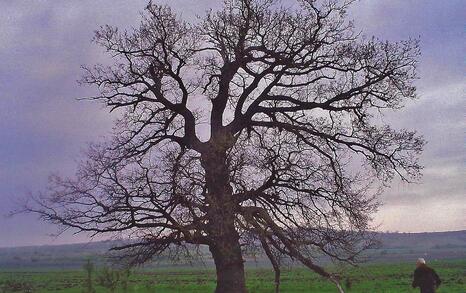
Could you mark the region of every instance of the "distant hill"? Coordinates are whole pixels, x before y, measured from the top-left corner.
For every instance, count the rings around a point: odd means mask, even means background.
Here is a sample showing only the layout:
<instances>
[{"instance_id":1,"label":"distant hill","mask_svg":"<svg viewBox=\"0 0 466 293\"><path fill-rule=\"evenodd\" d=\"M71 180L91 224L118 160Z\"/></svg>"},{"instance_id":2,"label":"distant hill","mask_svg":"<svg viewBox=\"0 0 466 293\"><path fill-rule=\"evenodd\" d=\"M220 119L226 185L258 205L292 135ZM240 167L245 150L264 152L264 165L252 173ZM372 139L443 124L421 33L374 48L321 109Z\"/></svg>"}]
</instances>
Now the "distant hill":
<instances>
[{"instance_id":1,"label":"distant hill","mask_svg":"<svg viewBox=\"0 0 466 293\"><path fill-rule=\"evenodd\" d=\"M381 247L368 251L369 261L374 262L385 262L414 261L419 257L424 257L430 260L453 259L466 259L466 230L461 231L420 233L377 233L377 237L381 242ZM110 248L122 243L117 241L100 241L96 242L62 245L30 246L24 247L0 248L0 269L20 269L24 268L57 269L71 269L80 268L87 259L91 259L97 264L105 262L105 255ZM269 262L263 257L259 257L254 260L248 259L247 265L258 266L266 266ZM166 258L157 260L157 266L163 267L174 266ZM207 249L203 249L206 258L204 264L208 266L212 265Z\"/></svg>"},{"instance_id":2,"label":"distant hill","mask_svg":"<svg viewBox=\"0 0 466 293\"><path fill-rule=\"evenodd\" d=\"M70 269L80 267L90 258L95 262L102 262L106 253L118 243L115 241L97 241L99 242L79 243L75 244L57 245L30 246L18 247L0 248L0 269L5 268L19 269L24 268L53 268Z\"/></svg>"},{"instance_id":3,"label":"distant hill","mask_svg":"<svg viewBox=\"0 0 466 293\"><path fill-rule=\"evenodd\" d=\"M369 253L373 256L375 261L385 261L390 260L394 261L407 260L414 260L420 257L424 257L433 260L462 258L466 258L466 230L461 231L439 232L417 233L379 233L378 237L381 243L381 247Z\"/></svg>"},{"instance_id":4,"label":"distant hill","mask_svg":"<svg viewBox=\"0 0 466 293\"><path fill-rule=\"evenodd\" d=\"M459 248L466 249L466 229L461 231L441 232L415 233L379 233L380 238L384 248L412 248L414 247L428 249L455 248Z\"/></svg>"}]
</instances>

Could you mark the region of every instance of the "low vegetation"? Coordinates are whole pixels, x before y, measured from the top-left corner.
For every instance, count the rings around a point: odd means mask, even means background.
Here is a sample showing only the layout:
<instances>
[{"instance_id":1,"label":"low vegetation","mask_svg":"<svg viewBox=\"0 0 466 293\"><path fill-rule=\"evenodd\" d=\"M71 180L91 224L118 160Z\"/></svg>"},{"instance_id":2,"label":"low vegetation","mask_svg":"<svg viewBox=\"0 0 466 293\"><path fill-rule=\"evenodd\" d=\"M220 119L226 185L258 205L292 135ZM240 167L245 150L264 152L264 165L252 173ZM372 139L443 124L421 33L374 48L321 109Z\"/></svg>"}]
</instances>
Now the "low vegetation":
<instances>
[{"instance_id":1,"label":"low vegetation","mask_svg":"<svg viewBox=\"0 0 466 293\"><path fill-rule=\"evenodd\" d=\"M142 269L131 272L127 270L119 270L106 267L88 269L91 267L87 264L84 269L67 271L55 270L7 270L0 271L0 293L20 292L43 293L81 293L90 288L95 293L187 293L213 292L215 288L215 272L210 269L191 268L187 269L171 269L146 270ZM338 268L339 272L342 276L342 281L348 292L363 293L389 293L418 292L410 288L413 264L371 264L356 268ZM317 275L303 268L289 268L282 271L281 293L325 293L336 292L336 288ZM432 264L442 278L444 282L438 293L466 293L466 260L432 262ZM247 287L249 293L265 293L274 292L274 274L271 269L249 268L247 272ZM107 283L101 281L107 278L114 281ZM88 282L90 276L92 284Z\"/></svg>"}]
</instances>

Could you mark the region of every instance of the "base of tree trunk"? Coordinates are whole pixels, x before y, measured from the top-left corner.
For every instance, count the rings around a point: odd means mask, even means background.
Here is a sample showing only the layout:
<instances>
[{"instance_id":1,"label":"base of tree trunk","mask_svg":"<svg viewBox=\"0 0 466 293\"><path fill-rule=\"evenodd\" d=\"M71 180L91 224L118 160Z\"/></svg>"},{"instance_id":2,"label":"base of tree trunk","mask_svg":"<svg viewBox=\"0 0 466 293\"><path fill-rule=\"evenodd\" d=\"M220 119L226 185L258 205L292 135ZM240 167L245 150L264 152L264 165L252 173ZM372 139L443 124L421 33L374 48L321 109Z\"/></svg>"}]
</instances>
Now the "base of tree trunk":
<instances>
[{"instance_id":1,"label":"base of tree trunk","mask_svg":"<svg viewBox=\"0 0 466 293\"><path fill-rule=\"evenodd\" d=\"M210 248L215 262L216 268L217 283L215 293L246 293L244 262L242 258L241 250L238 243L230 243L229 245L225 245L220 248Z\"/></svg>"},{"instance_id":2,"label":"base of tree trunk","mask_svg":"<svg viewBox=\"0 0 466 293\"><path fill-rule=\"evenodd\" d=\"M245 293L247 292L245 284L244 272L244 268L234 267L231 268L226 268L221 270L220 273L217 269L217 285L214 293Z\"/></svg>"}]
</instances>

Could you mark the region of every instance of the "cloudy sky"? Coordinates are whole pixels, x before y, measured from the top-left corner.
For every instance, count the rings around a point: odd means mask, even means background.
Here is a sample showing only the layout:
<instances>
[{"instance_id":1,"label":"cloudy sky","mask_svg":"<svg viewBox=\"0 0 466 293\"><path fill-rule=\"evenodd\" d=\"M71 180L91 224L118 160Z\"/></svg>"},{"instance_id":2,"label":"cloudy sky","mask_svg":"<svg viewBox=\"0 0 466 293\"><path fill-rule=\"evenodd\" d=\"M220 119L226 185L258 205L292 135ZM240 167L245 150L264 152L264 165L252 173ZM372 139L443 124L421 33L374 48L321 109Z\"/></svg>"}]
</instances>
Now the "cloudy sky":
<instances>
[{"instance_id":1,"label":"cloudy sky","mask_svg":"<svg viewBox=\"0 0 466 293\"><path fill-rule=\"evenodd\" d=\"M92 93L92 89L78 86L76 81L81 76L80 65L98 63L103 57L101 50L90 43L94 30L104 23L124 27L138 24L138 15L147 1L99 0L66 1L24 0L11 1L0 0L0 246L67 243L85 240L85 236L66 234L56 238L48 236L56 231L55 227L39 222L33 215L19 216L12 218L2 217L12 211L20 199L45 188L50 172L72 175L80 154L89 142L101 139L111 129L112 119L98 104L75 100ZM360 0L352 7L351 15L359 29L367 35L392 40L420 37L422 52L419 69L420 78L417 82L420 99L408 105L402 113L388 115L387 119L398 127L416 129L429 141L421 160L425 167L423 180L417 184L410 185L394 182L381 198L384 205L377 214L374 223L380 225L380 230L411 232L457 230L466 228L466 163L465 142L466 124L465 113L466 107L464 75L465 56L464 39L464 21L466 14L463 0ZM220 0L172 0L170 4L187 17L193 17L211 7L218 7Z\"/></svg>"}]
</instances>

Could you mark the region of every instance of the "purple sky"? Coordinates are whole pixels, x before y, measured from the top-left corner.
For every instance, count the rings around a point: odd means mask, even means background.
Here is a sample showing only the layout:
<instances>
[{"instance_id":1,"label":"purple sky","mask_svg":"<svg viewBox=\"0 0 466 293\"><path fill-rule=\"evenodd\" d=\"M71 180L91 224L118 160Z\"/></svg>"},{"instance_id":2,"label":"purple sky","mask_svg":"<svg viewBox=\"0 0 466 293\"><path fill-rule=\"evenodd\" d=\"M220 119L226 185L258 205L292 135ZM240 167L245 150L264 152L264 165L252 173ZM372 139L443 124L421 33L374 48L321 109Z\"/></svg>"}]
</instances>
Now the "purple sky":
<instances>
[{"instance_id":1,"label":"purple sky","mask_svg":"<svg viewBox=\"0 0 466 293\"><path fill-rule=\"evenodd\" d=\"M85 240L85 236L63 235L55 240L47 235L54 232L56 228L40 222L32 215L4 218L19 199L45 188L49 173L56 172L66 175L72 175L81 151L86 148L86 143L100 139L111 130L112 118L99 104L75 100L92 93L92 89L77 86L76 80L80 78L80 65L98 63L104 59L101 50L89 42L99 25L108 24L126 27L138 24L138 16L147 1L102 0L98 1L0 1L0 242L0 246L65 243ZM409 105L402 113L388 115L386 119L398 127L416 129L429 141L421 160L425 166L423 180L418 184L408 186L397 181L381 198L385 204L376 216L375 223L380 224L380 229L410 232L466 229L465 131L466 127L465 113L466 105L464 75L465 56L464 39L464 21L466 14L463 0L438 1L434 0L359 0L350 11L357 26L364 34L390 40L398 40L410 37L421 37L422 54L419 69L420 79L417 83L420 100ZM189 19L211 7L218 7L220 0L172 1L171 5Z\"/></svg>"}]
</instances>

